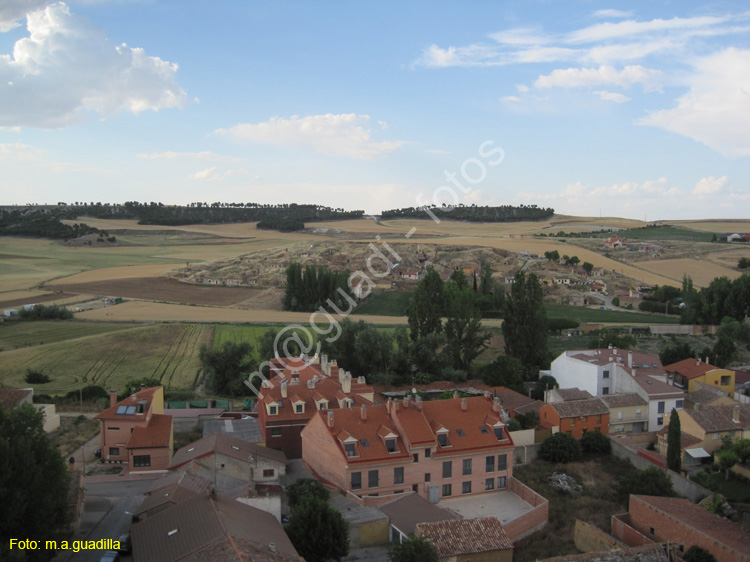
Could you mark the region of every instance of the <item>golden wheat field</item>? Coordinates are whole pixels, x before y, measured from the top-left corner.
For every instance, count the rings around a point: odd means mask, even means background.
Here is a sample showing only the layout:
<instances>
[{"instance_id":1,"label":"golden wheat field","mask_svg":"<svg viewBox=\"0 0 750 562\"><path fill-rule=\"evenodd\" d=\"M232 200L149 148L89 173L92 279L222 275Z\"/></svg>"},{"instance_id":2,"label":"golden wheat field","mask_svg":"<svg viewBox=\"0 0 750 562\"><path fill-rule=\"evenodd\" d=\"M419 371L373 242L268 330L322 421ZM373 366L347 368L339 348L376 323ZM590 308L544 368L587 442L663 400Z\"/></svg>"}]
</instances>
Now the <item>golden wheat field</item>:
<instances>
[{"instance_id":1,"label":"golden wheat field","mask_svg":"<svg viewBox=\"0 0 750 562\"><path fill-rule=\"evenodd\" d=\"M667 224L703 231L722 233L727 233L734 232L745 233L750 232L750 219L706 219L704 220L668 221L662 221Z\"/></svg>"},{"instance_id":2,"label":"golden wheat field","mask_svg":"<svg viewBox=\"0 0 750 562\"><path fill-rule=\"evenodd\" d=\"M708 263L704 260L685 258L683 259L657 260L638 263L642 268L668 278L673 286L681 286L683 275L688 275L693 281L696 286L705 287L715 278L725 276L733 279L740 276L740 272L722 266L714 263Z\"/></svg>"}]
</instances>

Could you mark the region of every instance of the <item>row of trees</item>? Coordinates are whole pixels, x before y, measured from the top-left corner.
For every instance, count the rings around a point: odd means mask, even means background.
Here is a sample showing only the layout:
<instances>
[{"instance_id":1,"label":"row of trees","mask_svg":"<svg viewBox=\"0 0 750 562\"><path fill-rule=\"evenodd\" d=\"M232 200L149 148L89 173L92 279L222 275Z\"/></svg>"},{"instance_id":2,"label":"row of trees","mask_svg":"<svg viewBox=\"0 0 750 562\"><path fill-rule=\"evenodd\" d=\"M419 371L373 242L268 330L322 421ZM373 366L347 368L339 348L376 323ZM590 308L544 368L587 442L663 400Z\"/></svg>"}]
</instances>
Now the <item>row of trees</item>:
<instances>
[{"instance_id":1,"label":"row of trees","mask_svg":"<svg viewBox=\"0 0 750 562\"><path fill-rule=\"evenodd\" d=\"M63 240L74 239L85 235L94 233L104 237L107 233L96 228L83 224L75 224L71 225L61 222L61 218L68 218L61 212L57 210L34 209L30 210L6 210L0 209L0 236L22 236L47 238Z\"/></svg>"},{"instance_id":2,"label":"row of trees","mask_svg":"<svg viewBox=\"0 0 750 562\"><path fill-rule=\"evenodd\" d=\"M457 220L471 222L505 222L545 220L554 214L554 209L537 207L536 205L527 205L514 206L510 205L496 206L465 206L461 204L454 207L449 207L444 204L440 207L435 205L429 207L429 212L443 220ZM426 218L427 214L424 207L407 207L382 211L380 216L384 219L403 218Z\"/></svg>"},{"instance_id":3,"label":"row of trees","mask_svg":"<svg viewBox=\"0 0 750 562\"><path fill-rule=\"evenodd\" d=\"M45 305L37 304L30 308L22 308L19 313L19 317L26 320L56 320L54 319L67 320L73 318L73 313L65 307L62 307L55 304Z\"/></svg>"},{"instance_id":4,"label":"row of trees","mask_svg":"<svg viewBox=\"0 0 750 562\"><path fill-rule=\"evenodd\" d=\"M681 323L688 324L708 324L717 325L726 317L742 322L746 316L750 315L750 274L744 274L734 280L724 277L714 278L709 285L699 290L694 287L692 279L687 276L684 276L681 295L683 304L681 312Z\"/></svg>"},{"instance_id":5,"label":"row of trees","mask_svg":"<svg viewBox=\"0 0 750 562\"><path fill-rule=\"evenodd\" d=\"M330 309L329 300L333 302L338 309L344 311L350 308L347 296L354 301L352 292L348 285L349 272L334 272L322 266L307 266L303 269L299 262L291 262L286 269L286 282L285 293L282 299L282 305L284 310L311 312L317 310L322 306L326 309Z\"/></svg>"}]
</instances>

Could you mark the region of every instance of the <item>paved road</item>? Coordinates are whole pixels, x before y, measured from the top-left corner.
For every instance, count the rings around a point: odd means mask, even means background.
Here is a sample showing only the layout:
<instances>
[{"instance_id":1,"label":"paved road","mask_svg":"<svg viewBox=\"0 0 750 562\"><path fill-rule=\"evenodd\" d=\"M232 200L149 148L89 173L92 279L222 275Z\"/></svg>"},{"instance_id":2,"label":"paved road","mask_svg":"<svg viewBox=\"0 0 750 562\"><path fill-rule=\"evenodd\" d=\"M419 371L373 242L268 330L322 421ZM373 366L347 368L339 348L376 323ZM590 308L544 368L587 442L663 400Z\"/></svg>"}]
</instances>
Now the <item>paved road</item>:
<instances>
[{"instance_id":1,"label":"paved road","mask_svg":"<svg viewBox=\"0 0 750 562\"><path fill-rule=\"evenodd\" d=\"M153 481L149 480L134 480L132 481L92 483L86 483L86 496L84 511L79 530L71 539L80 541L87 540L116 539L121 535L129 532L134 511L138 508L143 499L143 493ZM104 552L99 550L75 552L69 551L64 552L54 558L52 562L98 562ZM120 559L126 561L132 560L130 556L125 556Z\"/></svg>"}]
</instances>

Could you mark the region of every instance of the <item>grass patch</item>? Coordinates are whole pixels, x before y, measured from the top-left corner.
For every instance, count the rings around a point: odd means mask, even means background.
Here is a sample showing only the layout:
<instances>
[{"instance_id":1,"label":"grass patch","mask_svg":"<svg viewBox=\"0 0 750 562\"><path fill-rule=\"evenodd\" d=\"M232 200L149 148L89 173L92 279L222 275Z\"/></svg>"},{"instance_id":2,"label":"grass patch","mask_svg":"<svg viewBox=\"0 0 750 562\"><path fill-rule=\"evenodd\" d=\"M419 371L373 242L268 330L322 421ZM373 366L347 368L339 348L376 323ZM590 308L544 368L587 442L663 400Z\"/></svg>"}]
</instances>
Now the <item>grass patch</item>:
<instances>
[{"instance_id":1,"label":"grass patch","mask_svg":"<svg viewBox=\"0 0 750 562\"><path fill-rule=\"evenodd\" d=\"M174 450L175 452L181 448L203 438L203 434L202 431L191 431L193 432L175 433L173 439Z\"/></svg>"},{"instance_id":2,"label":"grass patch","mask_svg":"<svg viewBox=\"0 0 750 562\"><path fill-rule=\"evenodd\" d=\"M576 321L580 323L606 323L629 324L675 324L679 323L679 317L645 313L593 309L582 307L577 307L555 304L545 304L548 318L562 318Z\"/></svg>"},{"instance_id":3,"label":"grass patch","mask_svg":"<svg viewBox=\"0 0 750 562\"><path fill-rule=\"evenodd\" d=\"M356 310L356 314L370 315L393 316L406 316L406 311L412 295L412 291L379 291L371 294Z\"/></svg>"},{"instance_id":4,"label":"grass patch","mask_svg":"<svg viewBox=\"0 0 750 562\"><path fill-rule=\"evenodd\" d=\"M722 470L721 472L712 473L702 472L695 476L694 480L698 483L714 492L720 493L726 497L729 502L750 503L750 482L744 481L736 477L730 472L729 479L725 480L725 475Z\"/></svg>"},{"instance_id":5,"label":"grass patch","mask_svg":"<svg viewBox=\"0 0 750 562\"><path fill-rule=\"evenodd\" d=\"M565 464L556 464L541 460L537 460L525 466L514 468L514 477L549 500L549 523L545 529L516 544L513 558L515 562L525 562L557 556L580 553L574 543L573 531L576 519L580 519L609 533L612 515L627 511L627 506L616 502L613 491L620 477L635 470L631 464L611 455L604 456L586 456L583 461ZM557 490L549 484L548 477L555 472L563 472L574 478L583 488L581 494L573 495Z\"/></svg>"},{"instance_id":6,"label":"grass patch","mask_svg":"<svg viewBox=\"0 0 750 562\"><path fill-rule=\"evenodd\" d=\"M61 417L60 422L60 427L49 435L50 439L60 452L62 456L66 459L78 449L99 433L99 429L100 425L98 420L85 418L83 415L78 417Z\"/></svg>"},{"instance_id":7,"label":"grass patch","mask_svg":"<svg viewBox=\"0 0 750 562\"><path fill-rule=\"evenodd\" d=\"M675 226L648 226L650 227L635 228L618 231L617 236L626 238L629 240L642 240L657 241L662 240L704 242L712 242L713 238L720 234L711 232L691 230Z\"/></svg>"},{"instance_id":8,"label":"grass patch","mask_svg":"<svg viewBox=\"0 0 750 562\"><path fill-rule=\"evenodd\" d=\"M71 320L67 321L8 322L0 324L0 350L5 350L66 341L92 335L115 332L133 328L133 324L123 323L99 323Z\"/></svg>"}]
</instances>

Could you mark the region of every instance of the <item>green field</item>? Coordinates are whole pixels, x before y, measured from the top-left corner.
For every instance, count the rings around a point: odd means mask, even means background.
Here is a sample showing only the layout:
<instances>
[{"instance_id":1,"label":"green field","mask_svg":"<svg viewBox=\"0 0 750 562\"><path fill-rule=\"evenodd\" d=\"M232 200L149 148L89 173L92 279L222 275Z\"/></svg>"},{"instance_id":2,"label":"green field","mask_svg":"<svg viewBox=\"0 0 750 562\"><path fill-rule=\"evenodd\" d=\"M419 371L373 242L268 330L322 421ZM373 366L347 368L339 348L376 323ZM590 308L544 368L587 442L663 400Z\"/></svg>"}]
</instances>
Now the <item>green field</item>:
<instances>
[{"instance_id":1,"label":"green field","mask_svg":"<svg viewBox=\"0 0 750 562\"><path fill-rule=\"evenodd\" d=\"M675 324L679 323L679 317L645 313L605 310L594 309L554 304L545 304L548 318L563 318L572 320L582 323L605 323L630 324Z\"/></svg>"},{"instance_id":2,"label":"green field","mask_svg":"<svg viewBox=\"0 0 750 562\"><path fill-rule=\"evenodd\" d=\"M630 240L667 241L682 241L711 242L718 233L693 230L672 226L661 226L657 227L648 227L629 229L618 231L616 235Z\"/></svg>"},{"instance_id":3,"label":"green field","mask_svg":"<svg viewBox=\"0 0 750 562\"><path fill-rule=\"evenodd\" d=\"M366 315L399 316L405 316L409 301L412 295L412 291L379 291L372 294L357 308L356 313Z\"/></svg>"},{"instance_id":4,"label":"green field","mask_svg":"<svg viewBox=\"0 0 750 562\"><path fill-rule=\"evenodd\" d=\"M221 347L225 342L230 341L237 343L246 342L250 344L254 350L258 348L258 343L260 338L263 333L272 328L278 331L282 328L278 326L246 324L223 324L215 326L213 344L214 349Z\"/></svg>"},{"instance_id":5,"label":"green field","mask_svg":"<svg viewBox=\"0 0 750 562\"><path fill-rule=\"evenodd\" d=\"M113 332L96 335L88 335L57 342L0 352L0 385L7 387L21 388L33 386L37 393L60 395L87 385L97 385L122 389L126 380L134 378L152 377L161 381L167 389L193 389L202 371L197 354L201 344L211 344L214 336L214 327L210 325L180 324L157 324L127 328ZM42 372L52 379L49 384L30 385L23 380L28 368Z\"/></svg>"},{"instance_id":6,"label":"green field","mask_svg":"<svg viewBox=\"0 0 750 562\"><path fill-rule=\"evenodd\" d=\"M92 335L96 335L134 328L133 323L97 323L69 320L67 321L13 321L0 324L0 351L45 344L60 342Z\"/></svg>"}]
</instances>

